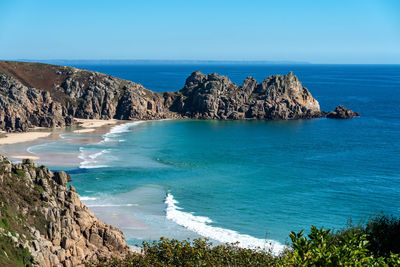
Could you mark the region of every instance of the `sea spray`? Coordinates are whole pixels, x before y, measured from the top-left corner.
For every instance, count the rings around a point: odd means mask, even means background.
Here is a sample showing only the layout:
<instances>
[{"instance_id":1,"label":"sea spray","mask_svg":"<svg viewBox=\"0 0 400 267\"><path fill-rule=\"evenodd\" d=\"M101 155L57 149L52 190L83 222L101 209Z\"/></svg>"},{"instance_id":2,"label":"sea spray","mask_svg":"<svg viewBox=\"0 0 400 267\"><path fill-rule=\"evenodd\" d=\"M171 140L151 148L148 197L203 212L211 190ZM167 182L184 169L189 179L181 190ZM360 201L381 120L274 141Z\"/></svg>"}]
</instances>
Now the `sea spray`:
<instances>
[{"instance_id":1,"label":"sea spray","mask_svg":"<svg viewBox=\"0 0 400 267\"><path fill-rule=\"evenodd\" d=\"M269 251L276 255L277 255L285 249L285 246L276 241L256 238L249 235L241 234L235 231L209 225L212 221L210 218L202 216L196 216L190 213L182 211L182 208L177 206L178 202L174 198L172 194L168 193L165 198L166 210L166 218L204 237L209 238L224 243L234 243L239 242L238 246L242 248L261 249Z\"/></svg>"}]
</instances>

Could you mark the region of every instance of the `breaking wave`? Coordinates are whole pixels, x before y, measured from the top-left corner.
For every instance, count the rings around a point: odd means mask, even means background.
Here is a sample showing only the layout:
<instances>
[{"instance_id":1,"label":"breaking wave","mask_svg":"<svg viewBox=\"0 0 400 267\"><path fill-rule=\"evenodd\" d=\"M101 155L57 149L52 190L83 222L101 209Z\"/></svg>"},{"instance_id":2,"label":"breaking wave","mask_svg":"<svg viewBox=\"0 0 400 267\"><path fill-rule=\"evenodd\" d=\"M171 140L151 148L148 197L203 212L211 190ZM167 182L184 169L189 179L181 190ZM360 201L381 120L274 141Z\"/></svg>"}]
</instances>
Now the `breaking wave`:
<instances>
[{"instance_id":1,"label":"breaking wave","mask_svg":"<svg viewBox=\"0 0 400 267\"><path fill-rule=\"evenodd\" d=\"M204 237L209 238L224 243L234 243L239 242L238 246L243 248L260 249L270 251L276 255L283 251L286 247L278 242L273 240L255 238L249 235L239 233L235 231L209 225L212 221L210 218L202 216L196 216L190 213L182 211L182 208L177 206L178 202L174 199L172 194L168 193L164 202L166 205L166 218Z\"/></svg>"},{"instance_id":2,"label":"breaking wave","mask_svg":"<svg viewBox=\"0 0 400 267\"><path fill-rule=\"evenodd\" d=\"M113 137L117 137L119 133L129 132L129 131L132 127L142 123L145 121L134 121L136 122L127 123L118 125L111 128L109 132L104 135L103 136L104 140L101 142L107 142L111 141ZM120 142L125 140L119 140Z\"/></svg>"}]
</instances>

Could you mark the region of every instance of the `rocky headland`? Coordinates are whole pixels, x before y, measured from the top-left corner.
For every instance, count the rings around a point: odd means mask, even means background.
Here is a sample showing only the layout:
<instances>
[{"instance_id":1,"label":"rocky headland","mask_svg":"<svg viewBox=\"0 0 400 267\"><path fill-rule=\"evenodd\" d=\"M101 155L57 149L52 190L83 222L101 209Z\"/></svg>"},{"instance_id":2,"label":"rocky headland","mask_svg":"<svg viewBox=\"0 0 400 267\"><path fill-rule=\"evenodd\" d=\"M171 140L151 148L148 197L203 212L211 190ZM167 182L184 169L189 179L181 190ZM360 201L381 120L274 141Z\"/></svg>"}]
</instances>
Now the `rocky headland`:
<instances>
[{"instance_id":1,"label":"rocky headland","mask_svg":"<svg viewBox=\"0 0 400 267\"><path fill-rule=\"evenodd\" d=\"M123 234L119 229L101 222L80 200L79 196L72 186L68 188L67 183L71 177L64 172L52 172L44 166L37 167L32 160L27 159L18 164L11 163L7 158L0 156L0 233L1 245L9 244L8 254L0 255L0 263L4 266L27 266L31 263L35 266L82 266L86 263L94 263L103 258L122 258L133 252L127 244ZM25 253L23 258L21 251Z\"/></svg>"},{"instance_id":2,"label":"rocky headland","mask_svg":"<svg viewBox=\"0 0 400 267\"><path fill-rule=\"evenodd\" d=\"M71 125L76 123L74 118L89 119L149 120L171 118L215 119L224 120L255 119L272 120L305 119L322 117L326 114L321 110L318 102L293 74L270 76L259 83L251 77L246 78L241 86L231 82L226 76L221 76L215 73L206 75L198 71L192 73L187 79L183 89L176 92L157 93L148 90L139 84L100 73L67 67L35 63L0 61L0 129L9 132L27 131L31 127L62 127Z\"/></svg>"}]
</instances>

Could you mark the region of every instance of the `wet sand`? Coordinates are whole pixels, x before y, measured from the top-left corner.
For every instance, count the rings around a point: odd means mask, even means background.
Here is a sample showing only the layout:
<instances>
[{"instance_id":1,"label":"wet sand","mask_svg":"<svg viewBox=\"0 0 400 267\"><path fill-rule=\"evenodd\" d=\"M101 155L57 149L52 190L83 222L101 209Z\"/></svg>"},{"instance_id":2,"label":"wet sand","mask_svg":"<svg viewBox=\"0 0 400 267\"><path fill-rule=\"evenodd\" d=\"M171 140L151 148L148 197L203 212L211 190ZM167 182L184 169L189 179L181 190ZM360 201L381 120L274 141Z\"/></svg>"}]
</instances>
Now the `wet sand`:
<instances>
[{"instance_id":1,"label":"wet sand","mask_svg":"<svg viewBox=\"0 0 400 267\"><path fill-rule=\"evenodd\" d=\"M25 142L30 142L40 138L47 137L51 135L51 132L25 132L21 133L2 133L6 136L0 138L0 145L5 145L18 143Z\"/></svg>"}]
</instances>

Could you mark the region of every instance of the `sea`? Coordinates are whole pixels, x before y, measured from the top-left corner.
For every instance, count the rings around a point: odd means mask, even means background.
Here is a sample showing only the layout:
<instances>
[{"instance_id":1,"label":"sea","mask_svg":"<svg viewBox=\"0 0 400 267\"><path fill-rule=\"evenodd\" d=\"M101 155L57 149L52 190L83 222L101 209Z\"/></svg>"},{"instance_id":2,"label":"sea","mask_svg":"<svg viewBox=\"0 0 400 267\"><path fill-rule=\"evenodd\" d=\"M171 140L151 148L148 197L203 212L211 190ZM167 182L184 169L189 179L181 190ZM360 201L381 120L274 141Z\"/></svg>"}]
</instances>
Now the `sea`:
<instances>
[{"instance_id":1,"label":"sea","mask_svg":"<svg viewBox=\"0 0 400 267\"><path fill-rule=\"evenodd\" d=\"M93 137L93 133L79 134L64 132L60 139L29 146L26 150L40 157L50 153L76 159L76 163L66 164L49 163L52 170L66 170L72 177L72 184L77 190L85 204L101 219L122 229L128 242L132 246L164 237L181 239L207 238L215 244L239 242L240 247L268 249L277 254L290 243L289 232L303 230L308 234L311 225L337 230L350 224L364 223L371 216L382 214L400 216L400 65L326 65L304 64L225 64L194 63L135 64L74 62L70 66L104 73L139 83L156 92L175 91L183 88L186 78L195 70L229 76L232 81L240 85L247 76L252 76L260 82L269 75L286 74L291 70L319 102L322 110L330 111L340 104L360 113L360 117L348 120L321 119L279 121L262 121L170 120L126 122L112 127L109 132ZM90 138L96 142L79 142Z\"/></svg>"}]
</instances>

